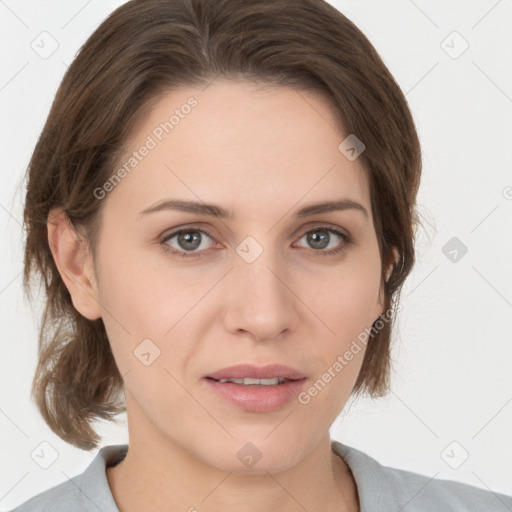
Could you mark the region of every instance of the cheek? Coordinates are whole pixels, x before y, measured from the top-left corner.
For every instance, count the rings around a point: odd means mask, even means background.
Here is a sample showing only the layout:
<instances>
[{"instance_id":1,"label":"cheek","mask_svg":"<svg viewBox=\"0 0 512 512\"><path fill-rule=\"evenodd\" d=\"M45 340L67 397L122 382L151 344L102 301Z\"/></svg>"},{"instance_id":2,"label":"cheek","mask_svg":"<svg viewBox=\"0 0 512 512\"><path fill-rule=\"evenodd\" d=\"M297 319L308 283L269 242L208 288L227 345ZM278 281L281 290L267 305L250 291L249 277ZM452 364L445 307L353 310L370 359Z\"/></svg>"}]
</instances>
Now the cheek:
<instances>
[{"instance_id":1,"label":"cheek","mask_svg":"<svg viewBox=\"0 0 512 512\"><path fill-rule=\"evenodd\" d=\"M166 368L174 374L193 349L190 342L194 337L194 329L201 327L200 318L194 322L200 310L197 306L198 300L207 293L212 284L209 280L198 280L189 272L181 272L177 267L171 271L166 267L144 263L147 259L144 251L131 251L123 250L121 244L102 254L100 273L100 301L104 309L103 320L116 362L122 375L130 372L131 382L143 377L146 386L150 387L163 376L164 380L170 378L163 368ZM143 363L155 360L147 368ZM159 367L161 375L154 375ZM146 379L150 373L154 376Z\"/></svg>"},{"instance_id":2,"label":"cheek","mask_svg":"<svg viewBox=\"0 0 512 512\"><path fill-rule=\"evenodd\" d=\"M310 358L318 362L315 366L315 377L311 387L307 389L301 403L310 404L320 414L325 414L326 421L333 421L347 400L358 376L364 357L369 330L376 318L380 272L380 258L366 258L362 256L332 270L330 277L319 280L322 284L311 298L312 302L307 303L320 319L323 336L319 336Z\"/></svg>"},{"instance_id":3,"label":"cheek","mask_svg":"<svg viewBox=\"0 0 512 512\"><path fill-rule=\"evenodd\" d=\"M107 310L106 318L107 322L118 321L128 331L135 336L148 336L161 332L163 326L159 325L158 318L167 323L167 329L172 325L173 299L176 295L166 282L162 280L162 272L146 255L144 250L133 248L134 242L130 242L128 237L113 233L110 237L104 236L109 240L108 244L104 244L100 255L101 275L100 287L102 304ZM166 320L165 310L170 315ZM108 313L116 318L109 318Z\"/></svg>"},{"instance_id":4,"label":"cheek","mask_svg":"<svg viewBox=\"0 0 512 512\"><path fill-rule=\"evenodd\" d=\"M311 283L306 286L315 292L308 294L308 304L315 313L330 329L325 331L331 333L331 338L336 339L338 344L357 336L360 332L371 325L378 315L378 306L380 279L380 262L379 257L355 256L349 260L340 263L339 267L333 267L329 273L316 280L316 287Z\"/></svg>"},{"instance_id":5,"label":"cheek","mask_svg":"<svg viewBox=\"0 0 512 512\"><path fill-rule=\"evenodd\" d=\"M138 367L141 363L136 357L136 348L146 339L154 340L157 347L161 344L159 339L172 323L172 318L166 316L163 311L173 311L172 307L161 300L157 293L162 284L151 278L151 268L141 263L141 259L132 251L127 250L120 241L112 240L106 247L105 245L98 261L100 266L99 298L103 311L103 320L116 362L122 375L134 367Z\"/></svg>"}]
</instances>

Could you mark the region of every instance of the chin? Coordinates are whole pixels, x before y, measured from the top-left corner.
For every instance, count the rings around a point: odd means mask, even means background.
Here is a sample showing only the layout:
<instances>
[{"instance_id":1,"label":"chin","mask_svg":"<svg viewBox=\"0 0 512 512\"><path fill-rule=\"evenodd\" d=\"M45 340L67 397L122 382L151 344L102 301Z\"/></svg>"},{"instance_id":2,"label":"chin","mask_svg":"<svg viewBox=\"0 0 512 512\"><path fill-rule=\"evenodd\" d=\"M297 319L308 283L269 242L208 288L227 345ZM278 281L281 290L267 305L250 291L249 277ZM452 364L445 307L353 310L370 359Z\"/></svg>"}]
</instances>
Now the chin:
<instances>
[{"instance_id":1,"label":"chin","mask_svg":"<svg viewBox=\"0 0 512 512\"><path fill-rule=\"evenodd\" d=\"M207 463L224 471L240 474L255 474L277 473L287 470L297 464L304 454L296 449L298 445L304 447L304 444L290 436L285 440L277 435L275 439L271 439L274 433L267 437L269 430L265 428L265 432L257 436L247 436L231 438L222 443L214 441L213 443L216 447L215 451L211 451L211 442L208 451L203 453L202 459L206 459L205 453L209 453Z\"/></svg>"}]
</instances>

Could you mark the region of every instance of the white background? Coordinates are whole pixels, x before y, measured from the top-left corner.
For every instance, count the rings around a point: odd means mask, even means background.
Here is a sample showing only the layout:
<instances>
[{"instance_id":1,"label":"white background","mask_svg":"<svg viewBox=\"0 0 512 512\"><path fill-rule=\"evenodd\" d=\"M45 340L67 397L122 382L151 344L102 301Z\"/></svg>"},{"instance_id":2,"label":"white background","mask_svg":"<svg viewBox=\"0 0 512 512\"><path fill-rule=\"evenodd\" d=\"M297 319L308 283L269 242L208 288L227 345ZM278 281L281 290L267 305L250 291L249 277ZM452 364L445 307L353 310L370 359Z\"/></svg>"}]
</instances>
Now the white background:
<instances>
[{"instance_id":1,"label":"white background","mask_svg":"<svg viewBox=\"0 0 512 512\"><path fill-rule=\"evenodd\" d=\"M402 293L403 306L393 348L394 364L392 392L385 398L349 404L332 427L332 437L368 453L382 463L432 476L462 481L495 492L512 493L512 372L512 183L511 160L512 134L512 1L346 0L331 2L368 36L404 91L414 116L423 148L424 171L418 201L424 227L418 234L418 262ZM121 1L89 0L44 1L0 0L0 171L1 175L0 204L1 253L0 280L1 351L0 364L0 510L8 510L36 494L83 471L98 451L85 452L64 443L46 426L28 395L35 365L40 305L30 306L23 297L21 276L23 255L22 238L23 174L64 72L87 37ZM49 442L59 455L49 469L42 469L31 459L31 452L43 441ZM59 43L56 51L45 60L33 51L30 44L45 30ZM104 437L102 445L128 442L124 417L118 424L100 426ZM441 250L453 236L468 247L468 253L454 263ZM451 33L456 30L470 45L457 59L446 53L461 50L462 40ZM465 454L470 456L458 469L450 468Z\"/></svg>"}]
</instances>

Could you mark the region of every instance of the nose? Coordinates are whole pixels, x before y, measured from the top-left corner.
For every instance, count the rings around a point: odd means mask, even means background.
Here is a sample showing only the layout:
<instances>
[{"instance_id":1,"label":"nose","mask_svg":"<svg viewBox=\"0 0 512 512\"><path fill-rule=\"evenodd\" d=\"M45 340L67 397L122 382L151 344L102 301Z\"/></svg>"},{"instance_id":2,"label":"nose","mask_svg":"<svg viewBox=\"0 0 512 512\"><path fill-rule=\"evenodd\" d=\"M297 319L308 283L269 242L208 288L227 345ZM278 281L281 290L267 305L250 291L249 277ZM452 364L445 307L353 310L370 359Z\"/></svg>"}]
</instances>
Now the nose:
<instances>
[{"instance_id":1,"label":"nose","mask_svg":"<svg viewBox=\"0 0 512 512\"><path fill-rule=\"evenodd\" d=\"M300 316L298 309L301 303L296 293L291 272L285 268L285 264L269 250L265 250L254 262L250 263L237 256L234 262L234 267L229 274L228 290L225 297L225 314L224 319L225 327L228 331L236 334L249 333L258 341L266 341L276 339L296 330Z\"/></svg>"}]
</instances>

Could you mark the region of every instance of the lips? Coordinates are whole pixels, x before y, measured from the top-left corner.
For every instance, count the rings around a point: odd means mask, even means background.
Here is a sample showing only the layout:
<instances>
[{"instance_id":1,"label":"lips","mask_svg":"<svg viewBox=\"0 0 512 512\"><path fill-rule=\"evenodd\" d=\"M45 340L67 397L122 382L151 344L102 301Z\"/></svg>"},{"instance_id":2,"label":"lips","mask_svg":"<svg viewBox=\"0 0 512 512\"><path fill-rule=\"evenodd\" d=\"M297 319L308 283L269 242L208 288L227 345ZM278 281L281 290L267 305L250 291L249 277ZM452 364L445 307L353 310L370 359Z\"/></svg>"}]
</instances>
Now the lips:
<instances>
[{"instance_id":1,"label":"lips","mask_svg":"<svg viewBox=\"0 0 512 512\"><path fill-rule=\"evenodd\" d=\"M232 366L224 368L209 374L205 377L218 381L222 380L243 379L285 379L288 381L300 380L306 378L304 374L298 370L285 365L277 364L262 366L247 363Z\"/></svg>"},{"instance_id":2,"label":"lips","mask_svg":"<svg viewBox=\"0 0 512 512\"><path fill-rule=\"evenodd\" d=\"M292 403L305 386L307 381L306 375L296 369L280 364L275 364L264 366L259 366L247 363L224 368L209 374L201 380L207 389L220 399L246 411L262 413L274 411Z\"/></svg>"}]
</instances>

